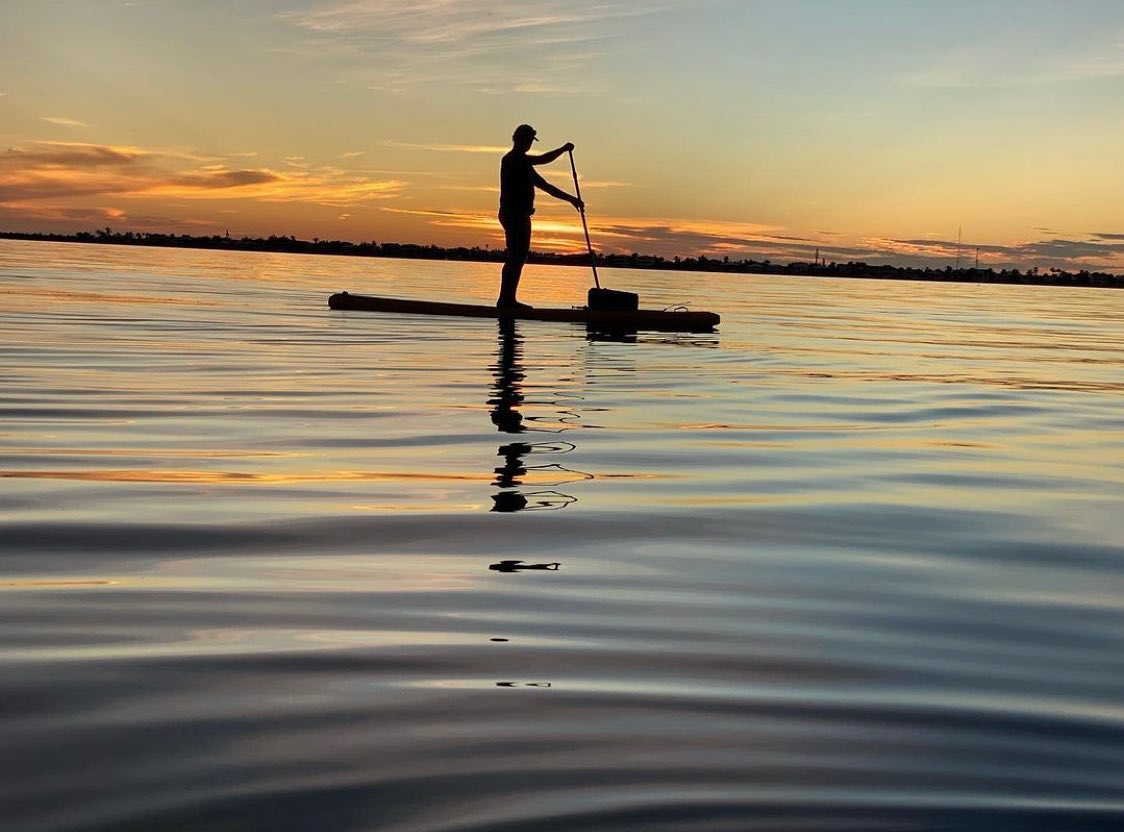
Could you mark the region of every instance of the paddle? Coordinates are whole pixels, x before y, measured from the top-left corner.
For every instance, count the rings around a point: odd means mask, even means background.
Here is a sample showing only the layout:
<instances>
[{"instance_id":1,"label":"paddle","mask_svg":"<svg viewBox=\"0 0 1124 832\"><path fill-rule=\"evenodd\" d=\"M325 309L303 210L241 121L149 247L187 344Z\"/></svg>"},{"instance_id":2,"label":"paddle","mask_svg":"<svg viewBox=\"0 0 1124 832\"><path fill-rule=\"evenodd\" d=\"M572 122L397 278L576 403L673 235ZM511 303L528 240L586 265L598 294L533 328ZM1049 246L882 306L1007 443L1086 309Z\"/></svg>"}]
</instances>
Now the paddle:
<instances>
[{"instance_id":1,"label":"paddle","mask_svg":"<svg viewBox=\"0 0 1124 832\"><path fill-rule=\"evenodd\" d=\"M595 255L591 243L584 206L584 202L579 209L588 250L590 255L593 275L596 288L600 289L600 285L597 272ZM575 195L581 203L581 197L580 186L574 158L573 150L569 150L569 155L575 187Z\"/></svg>"}]
</instances>

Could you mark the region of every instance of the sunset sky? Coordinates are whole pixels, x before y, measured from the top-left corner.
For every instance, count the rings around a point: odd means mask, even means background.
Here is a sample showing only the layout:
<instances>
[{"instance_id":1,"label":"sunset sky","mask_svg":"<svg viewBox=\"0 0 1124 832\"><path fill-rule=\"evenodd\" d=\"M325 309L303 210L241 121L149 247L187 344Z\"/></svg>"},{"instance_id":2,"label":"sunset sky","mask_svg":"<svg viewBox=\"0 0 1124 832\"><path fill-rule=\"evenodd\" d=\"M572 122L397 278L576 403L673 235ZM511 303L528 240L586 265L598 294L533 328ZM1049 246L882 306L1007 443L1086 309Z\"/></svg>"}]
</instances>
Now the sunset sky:
<instances>
[{"instance_id":1,"label":"sunset sky","mask_svg":"<svg viewBox=\"0 0 1124 832\"><path fill-rule=\"evenodd\" d=\"M1120 0L936 0L524 0L4 0L0 33L0 230L75 231L107 226L117 229L502 246L496 215L498 161L519 122L535 124L545 150L573 140L596 245L606 251L809 260L817 248L830 260L949 264L962 226L965 255L986 264L1124 270L1124 8ZM572 208L540 194L535 248L562 250L579 245L581 230ZM565 157L541 172L556 185L573 190Z\"/></svg>"}]
</instances>

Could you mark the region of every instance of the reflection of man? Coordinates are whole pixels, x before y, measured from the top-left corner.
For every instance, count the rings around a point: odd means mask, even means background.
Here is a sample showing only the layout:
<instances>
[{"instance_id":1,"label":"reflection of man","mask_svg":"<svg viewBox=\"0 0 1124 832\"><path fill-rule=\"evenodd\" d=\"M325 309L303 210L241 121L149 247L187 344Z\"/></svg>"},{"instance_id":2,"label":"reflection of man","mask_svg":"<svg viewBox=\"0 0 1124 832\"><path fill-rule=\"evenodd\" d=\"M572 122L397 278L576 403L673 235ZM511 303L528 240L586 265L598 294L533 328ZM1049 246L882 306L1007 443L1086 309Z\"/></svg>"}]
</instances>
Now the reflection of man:
<instances>
[{"instance_id":1,"label":"reflection of man","mask_svg":"<svg viewBox=\"0 0 1124 832\"><path fill-rule=\"evenodd\" d=\"M517 331L517 321L511 317L501 316L497 321L499 335L497 361L492 367L495 381L488 404L492 406L490 413L492 422L500 433L519 434L529 431L543 431L543 428L525 426L519 408L524 404L523 385L525 378L522 362L522 340ZM519 489L528 470L523 458L532 452L566 453L574 449L573 443L530 443L516 441L500 446L498 454L504 458L504 465L493 470L496 475L493 486L502 490L492 495L493 505L490 511L507 513L528 510L558 510L576 501L575 497L551 490L522 493ZM593 475L570 471L557 465L532 466L537 469L554 468L561 472L575 474L584 479L593 479ZM557 432L571 429L563 425Z\"/></svg>"},{"instance_id":2,"label":"reflection of man","mask_svg":"<svg viewBox=\"0 0 1124 832\"><path fill-rule=\"evenodd\" d=\"M501 433L521 433L527 430L523 424L523 418L518 409L523 403L522 384L524 377L521 361L522 353L522 341L516 330L516 321L511 318L501 318L497 321L499 332L498 362L492 367L495 377L492 397L487 400L492 405L491 420ZM492 485L505 490L493 495L493 511L506 512L521 511L527 507L527 500L519 491L509 490L519 486L526 471L522 458L531 450L527 443L517 442L501 446L499 454L505 458L505 465L495 469L496 479Z\"/></svg>"},{"instance_id":3,"label":"reflection of man","mask_svg":"<svg viewBox=\"0 0 1124 832\"><path fill-rule=\"evenodd\" d=\"M525 431L522 414L517 409L523 404L522 383L525 377L521 363L522 351L522 339L516 331L516 322L510 318L502 318L498 320L499 340L498 361L492 368L495 379L492 397L488 399L488 404L492 405L491 418L499 431L507 433L521 433Z\"/></svg>"},{"instance_id":4,"label":"reflection of man","mask_svg":"<svg viewBox=\"0 0 1124 832\"><path fill-rule=\"evenodd\" d=\"M503 158L501 163L499 220L505 232L506 252L497 307L516 309L532 308L515 300L523 266L529 253L531 236L531 216L534 212L534 200L536 187L561 200L569 202L577 208L583 207L581 200L551 185L534 170L534 166L551 163L564 153L574 149L572 142L540 155L531 155L527 152L536 139L536 131L529 124L520 124L512 135L513 147Z\"/></svg>"}]
</instances>

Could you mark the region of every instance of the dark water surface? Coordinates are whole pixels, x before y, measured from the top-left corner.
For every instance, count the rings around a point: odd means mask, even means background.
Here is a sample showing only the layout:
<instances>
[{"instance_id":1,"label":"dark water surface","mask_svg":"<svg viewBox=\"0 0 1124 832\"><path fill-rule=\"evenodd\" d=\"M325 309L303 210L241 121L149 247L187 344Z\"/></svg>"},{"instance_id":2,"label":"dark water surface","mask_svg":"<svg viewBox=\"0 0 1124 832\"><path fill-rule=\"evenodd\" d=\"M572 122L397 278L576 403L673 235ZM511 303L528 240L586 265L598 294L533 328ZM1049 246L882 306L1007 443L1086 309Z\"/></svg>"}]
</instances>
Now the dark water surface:
<instances>
[{"instance_id":1,"label":"dark water surface","mask_svg":"<svg viewBox=\"0 0 1124 832\"><path fill-rule=\"evenodd\" d=\"M1124 293L1090 290L607 271L610 286L640 290L651 307L686 302L724 314L718 335L640 337L633 343L593 341L569 325L396 317L327 311L325 297L338 289L447 300L491 298L498 268L485 265L0 242L0 824L5 832L83 830L1106 830L1124 827ZM525 279L526 301L565 304L580 300L587 277L580 269L533 268Z\"/></svg>"}]
</instances>

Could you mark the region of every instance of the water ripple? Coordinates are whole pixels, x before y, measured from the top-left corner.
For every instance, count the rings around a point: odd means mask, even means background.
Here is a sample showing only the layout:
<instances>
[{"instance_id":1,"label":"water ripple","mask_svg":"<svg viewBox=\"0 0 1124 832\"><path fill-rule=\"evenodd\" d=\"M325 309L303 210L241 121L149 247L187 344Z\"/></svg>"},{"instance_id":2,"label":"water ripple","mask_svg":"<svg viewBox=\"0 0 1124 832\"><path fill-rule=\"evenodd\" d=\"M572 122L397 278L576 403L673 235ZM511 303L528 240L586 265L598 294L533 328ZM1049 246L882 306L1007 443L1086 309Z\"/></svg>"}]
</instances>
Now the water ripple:
<instances>
[{"instance_id":1,"label":"water ripple","mask_svg":"<svg viewBox=\"0 0 1124 832\"><path fill-rule=\"evenodd\" d=\"M0 508L0 748L0 818L14 832L305 829L474 832L517 830L941 830L1096 832L1124 827L1124 509L1123 294L1105 291L690 274L693 305L724 313L717 335L596 338L575 326L331 313L323 299L339 290L490 302L496 275L492 265L0 242ZM531 267L524 282L531 303L568 305L586 290L581 270ZM682 274L609 270L606 279L660 308L683 300Z\"/></svg>"}]
</instances>

